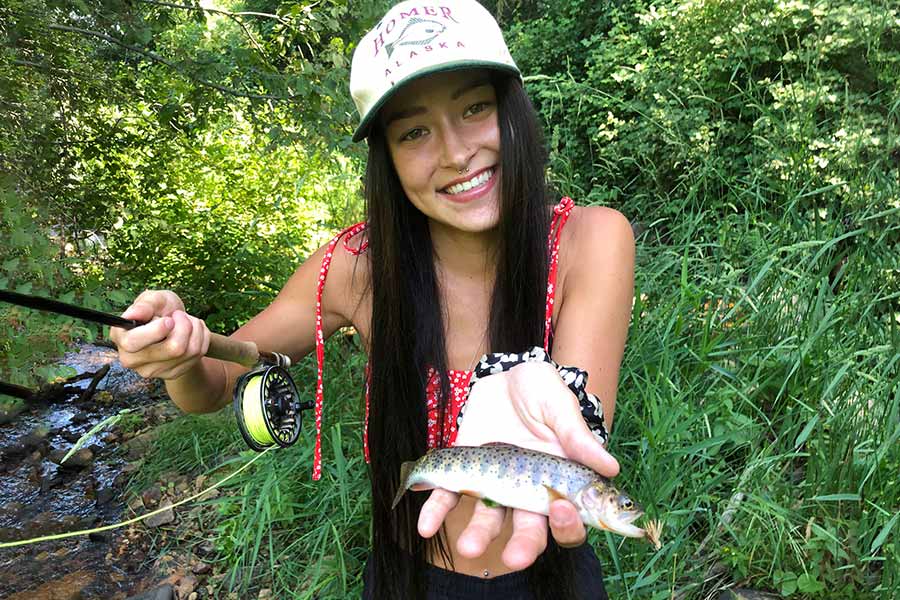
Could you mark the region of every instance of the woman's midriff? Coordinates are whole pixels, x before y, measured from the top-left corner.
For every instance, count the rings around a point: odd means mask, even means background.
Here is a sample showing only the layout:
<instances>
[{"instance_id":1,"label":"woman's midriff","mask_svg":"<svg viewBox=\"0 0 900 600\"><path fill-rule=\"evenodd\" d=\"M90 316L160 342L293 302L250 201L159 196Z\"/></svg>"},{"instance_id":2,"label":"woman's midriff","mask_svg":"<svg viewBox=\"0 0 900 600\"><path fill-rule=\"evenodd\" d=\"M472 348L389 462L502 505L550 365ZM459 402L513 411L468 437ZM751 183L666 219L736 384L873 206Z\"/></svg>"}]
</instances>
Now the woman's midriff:
<instances>
[{"instance_id":1,"label":"woman's midriff","mask_svg":"<svg viewBox=\"0 0 900 600\"><path fill-rule=\"evenodd\" d=\"M462 495L457 505L447 516L444 522L447 539L447 545L453 561L452 567L439 555L429 557L429 562L441 568L454 571L471 576L491 578L513 572L502 562L501 555L512 534L512 511L507 510L500 534L488 546L484 554L475 558L466 558L459 554L456 547L457 540L462 532L470 522L477 499L469 496Z\"/></svg>"}]
</instances>

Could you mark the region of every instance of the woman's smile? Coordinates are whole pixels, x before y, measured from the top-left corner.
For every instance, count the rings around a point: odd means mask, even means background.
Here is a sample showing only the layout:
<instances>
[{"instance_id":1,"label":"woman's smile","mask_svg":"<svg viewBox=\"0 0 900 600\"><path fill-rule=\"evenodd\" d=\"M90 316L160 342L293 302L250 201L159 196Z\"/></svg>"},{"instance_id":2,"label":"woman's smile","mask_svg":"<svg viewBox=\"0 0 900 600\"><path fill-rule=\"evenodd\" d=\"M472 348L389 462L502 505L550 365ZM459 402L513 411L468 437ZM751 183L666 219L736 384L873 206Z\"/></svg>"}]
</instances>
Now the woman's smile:
<instances>
[{"instance_id":1,"label":"woman's smile","mask_svg":"<svg viewBox=\"0 0 900 600\"><path fill-rule=\"evenodd\" d=\"M469 174L465 177L456 179L449 185L438 191L448 199L454 202L463 203L470 202L481 197L491 191L495 185L497 180L496 174L497 170L495 167L488 167L473 174Z\"/></svg>"}]
</instances>

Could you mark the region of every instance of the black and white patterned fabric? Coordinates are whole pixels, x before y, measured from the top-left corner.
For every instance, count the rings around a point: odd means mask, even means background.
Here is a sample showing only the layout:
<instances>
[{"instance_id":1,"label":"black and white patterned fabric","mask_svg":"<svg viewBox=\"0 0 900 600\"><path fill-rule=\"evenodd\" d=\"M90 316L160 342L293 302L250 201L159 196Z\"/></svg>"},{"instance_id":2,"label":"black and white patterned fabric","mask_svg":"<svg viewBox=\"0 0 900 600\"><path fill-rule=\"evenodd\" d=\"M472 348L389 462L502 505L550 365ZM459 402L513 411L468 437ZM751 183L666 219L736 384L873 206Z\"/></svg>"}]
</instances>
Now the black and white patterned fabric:
<instances>
[{"instance_id":1,"label":"black and white patterned fabric","mask_svg":"<svg viewBox=\"0 0 900 600\"><path fill-rule=\"evenodd\" d=\"M608 433L604 424L602 406L596 395L586 392L586 385L589 373L576 367L558 365L543 348L536 346L522 353L495 353L483 355L474 369L469 384L469 394L475 382L490 375L506 371L519 364L526 362L546 362L551 364L558 372L560 376L579 401L583 418L594 437L602 444L606 446L608 439ZM466 408L465 403L461 408L456 421L457 431L461 423Z\"/></svg>"}]
</instances>

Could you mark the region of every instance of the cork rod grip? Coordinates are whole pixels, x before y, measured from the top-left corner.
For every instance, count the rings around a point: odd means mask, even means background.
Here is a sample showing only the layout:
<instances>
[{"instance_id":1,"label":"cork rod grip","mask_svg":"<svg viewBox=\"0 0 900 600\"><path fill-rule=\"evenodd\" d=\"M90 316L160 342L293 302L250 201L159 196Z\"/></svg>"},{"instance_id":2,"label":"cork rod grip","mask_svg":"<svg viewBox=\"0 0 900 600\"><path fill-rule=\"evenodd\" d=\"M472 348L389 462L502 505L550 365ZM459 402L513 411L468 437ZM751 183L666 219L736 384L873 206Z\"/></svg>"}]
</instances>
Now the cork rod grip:
<instances>
[{"instance_id":1,"label":"cork rod grip","mask_svg":"<svg viewBox=\"0 0 900 600\"><path fill-rule=\"evenodd\" d=\"M206 355L211 358L237 363L247 367L253 367L259 360L260 356L256 343L249 341L240 341L215 333L210 333L210 343Z\"/></svg>"}]
</instances>

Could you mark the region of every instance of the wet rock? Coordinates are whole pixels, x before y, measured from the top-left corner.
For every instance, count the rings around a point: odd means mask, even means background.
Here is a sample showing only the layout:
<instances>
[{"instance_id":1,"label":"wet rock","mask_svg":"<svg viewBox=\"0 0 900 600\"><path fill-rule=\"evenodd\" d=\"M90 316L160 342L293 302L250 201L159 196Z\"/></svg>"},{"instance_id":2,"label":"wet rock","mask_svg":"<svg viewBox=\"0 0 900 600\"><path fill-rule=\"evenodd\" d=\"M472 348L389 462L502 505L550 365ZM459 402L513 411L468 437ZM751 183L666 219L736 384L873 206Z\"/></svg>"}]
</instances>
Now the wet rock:
<instances>
[{"instance_id":1,"label":"wet rock","mask_svg":"<svg viewBox=\"0 0 900 600\"><path fill-rule=\"evenodd\" d=\"M115 498L117 494L117 490L113 487L103 487L96 491L96 505L102 505L106 504Z\"/></svg>"},{"instance_id":2,"label":"wet rock","mask_svg":"<svg viewBox=\"0 0 900 600\"><path fill-rule=\"evenodd\" d=\"M57 471L46 473L47 474L38 472L38 483L42 494L62 484L63 480L62 476Z\"/></svg>"},{"instance_id":3,"label":"wet rock","mask_svg":"<svg viewBox=\"0 0 900 600\"><path fill-rule=\"evenodd\" d=\"M154 589L132 597L128 598L128 600L174 600L174 590L173 586L169 584L165 584Z\"/></svg>"},{"instance_id":4,"label":"wet rock","mask_svg":"<svg viewBox=\"0 0 900 600\"><path fill-rule=\"evenodd\" d=\"M20 502L12 501L14 502L9 502L0 506L0 515L14 518L20 516L24 512L26 505Z\"/></svg>"},{"instance_id":5,"label":"wet rock","mask_svg":"<svg viewBox=\"0 0 900 600\"><path fill-rule=\"evenodd\" d=\"M62 437L65 441L73 444L77 442L81 437L81 435L73 431L65 430L60 433L60 437Z\"/></svg>"},{"instance_id":6,"label":"wet rock","mask_svg":"<svg viewBox=\"0 0 900 600\"><path fill-rule=\"evenodd\" d=\"M197 588L198 582L197 578L191 575L180 577L176 587L176 593L178 598L187 598Z\"/></svg>"},{"instance_id":7,"label":"wet rock","mask_svg":"<svg viewBox=\"0 0 900 600\"><path fill-rule=\"evenodd\" d=\"M167 509L146 519L145 522L148 527L157 527L174 522L175 518L174 511L171 507L172 503L169 501L164 501L161 508Z\"/></svg>"},{"instance_id":8,"label":"wet rock","mask_svg":"<svg viewBox=\"0 0 900 600\"><path fill-rule=\"evenodd\" d=\"M14 594L8 597L8 600L79 600L83 597L81 591L94 581L95 575L87 570L81 570L66 575L56 580L45 583L34 589Z\"/></svg>"},{"instance_id":9,"label":"wet rock","mask_svg":"<svg viewBox=\"0 0 900 600\"><path fill-rule=\"evenodd\" d=\"M148 508L153 508L158 505L162 495L159 485L154 485L142 492L141 496L144 506Z\"/></svg>"},{"instance_id":10,"label":"wet rock","mask_svg":"<svg viewBox=\"0 0 900 600\"><path fill-rule=\"evenodd\" d=\"M56 533L62 530L59 522L56 516L51 512L47 511L38 514L25 525L24 530L25 536L19 536L25 539L42 535Z\"/></svg>"},{"instance_id":11,"label":"wet rock","mask_svg":"<svg viewBox=\"0 0 900 600\"><path fill-rule=\"evenodd\" d=\"M17 443L23 448L23 452L30 452L42 446L46 446L48 442L49 429L44 427L40 427L20 438Z\"/></svg>"},{"instance_id":12,"label":"wet rock","mask_svg":"<svg viewBox=\"0 0 900 600\"><path fill-rule=\"evenodd\" d=\"M201 561L194 564L191 568L192 573L199 575L204 575L209 573L212 568L210 564Z\"/></svg>"},{"instance_id":13,"label":"wet rock","mask_svg":"<svg viewBox=\"0 0 900 600\"><path fill-rule=\"evenodd\" d=\"M136 513L140 513L144 511L145 507L142 500L140 496L136 495L128 498L126 504L132 511Z\"/></svg>"},{"instance_id":14,"label":"wet rock","mask_svg":"<svg viewBox=\"0 0 900 600\"><path fill-rule=\"evenodd\" d=\"M156 437L156 430L151 430L129 439L125 445L128 460L132 461L140 458L151 448Z\"/></svg>"},{"instance_id":15,"label":"wet rock","mask_svg":"<svg viewBox=\"0 0 900 600\"><path fill-rule=\"evenodd\" d=\"M215 552L215 546L213 542L209 541L205 541L199 545L196 549L197 554L201 556L207 557L212 556Z\"/></svg>"},{"instance_id":16,"label":"wet rock","mask_svg":"<svg viewBox=\"0 0 900 600\"><path fill-rule=\"evenodd\" d=\"M61 449L51 452L50 456L50 460L64 469L78 469L88 467L93 463L94 458L94 454L89 448L82 448L76 452L62 463L63 459L69 451Z\"/></svg>"},{"instance_id":17,"label":"wet rock","mask_svg":"<svg viewBox=\"0 0 900 600\"><path fill-rule=\"evenodd\" d=\"M88 537L92 542L99 543L109 543L111 536L109 532L105 531L99 532L93 532L88 535Z\"/></svg>"},{"instance_id":18,"label":"wet rock","mask_svg":"<svg viewBox=\"0 0 900 600\"><path fill-rule=\"evenodd\" d=\"M84 411L80 411L74 415L71 420L71 423L76 424L81 424L85 423L91 419L90 415Z\"/></svg>"}]
</instances>

